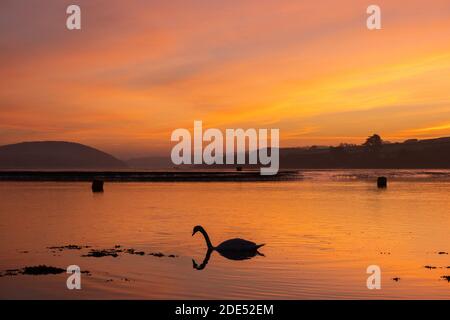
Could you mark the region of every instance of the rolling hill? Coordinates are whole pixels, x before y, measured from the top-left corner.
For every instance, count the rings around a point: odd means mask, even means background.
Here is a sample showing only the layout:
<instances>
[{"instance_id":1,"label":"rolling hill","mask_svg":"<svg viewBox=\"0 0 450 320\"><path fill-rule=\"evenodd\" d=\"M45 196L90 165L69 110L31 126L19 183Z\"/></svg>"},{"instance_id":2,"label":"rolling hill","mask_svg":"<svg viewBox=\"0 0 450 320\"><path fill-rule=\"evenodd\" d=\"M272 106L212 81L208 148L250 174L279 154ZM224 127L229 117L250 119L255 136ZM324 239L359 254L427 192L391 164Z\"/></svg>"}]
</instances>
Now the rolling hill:
<instances>
[{"instance_id":1,"label":"rolling hill","mask_svg":"<svg viewBox=\"0 0 450 320\"><path fill-rule=\"evenodd\" d=\"M26 142L0 146L0 169L15 170L13 169L40 170L102 170L121 169L128 168L126 164L111 155L91 147L82 144L62 141L38 141L36 142Z\"/></svg>"}]
</instances>

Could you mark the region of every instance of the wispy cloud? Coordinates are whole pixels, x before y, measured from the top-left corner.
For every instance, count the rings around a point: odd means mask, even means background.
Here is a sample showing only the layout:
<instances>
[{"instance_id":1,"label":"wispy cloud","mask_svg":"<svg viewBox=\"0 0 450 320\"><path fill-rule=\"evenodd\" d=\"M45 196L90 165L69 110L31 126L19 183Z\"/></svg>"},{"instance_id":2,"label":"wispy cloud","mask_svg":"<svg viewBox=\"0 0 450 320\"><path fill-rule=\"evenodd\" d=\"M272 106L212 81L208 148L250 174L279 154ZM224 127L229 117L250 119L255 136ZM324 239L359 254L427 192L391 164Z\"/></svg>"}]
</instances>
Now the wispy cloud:
<instances>
[{"instance_id":1,"label":"wispy cloud","mask_svg":"<svg viewBox=\"0 0 450 320\"><path fill-rule=\"evenodd\" d=\"M367 1L360 0L304 2L295 0L193 1L172 0L94 2L86 0L76 1L82 8L82 31L70 32L65 29L65 8L71 1L33 1L18 0L0 2L0 119L5 135L0 136L0 144L27 140L54 139L83 141L104 149L124 153L145 149L162 150L170 145L170 132L175 128L192 126L193 120L201 119L207 127L280 127L281 145L314 144L334 144L346 139L355 141L378 130L387 140L418 134L437 135L447 133L446 119L450 119L448 93L450 82L450 14L447 0L434 0L423 11L423 1L411 0L406 7L403 1L382 1L383 30L369 32L365 27Z\"/></svg>"}]
</instances>

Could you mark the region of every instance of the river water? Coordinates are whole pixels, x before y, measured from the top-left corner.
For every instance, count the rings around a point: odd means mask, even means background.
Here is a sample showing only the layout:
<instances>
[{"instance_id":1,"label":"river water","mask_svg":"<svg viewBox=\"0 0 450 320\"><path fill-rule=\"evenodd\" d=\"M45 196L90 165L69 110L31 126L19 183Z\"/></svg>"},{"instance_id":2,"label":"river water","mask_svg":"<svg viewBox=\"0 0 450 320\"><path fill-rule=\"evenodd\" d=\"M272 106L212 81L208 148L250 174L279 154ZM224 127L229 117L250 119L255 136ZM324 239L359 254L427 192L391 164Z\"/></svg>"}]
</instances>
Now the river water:
<instances>
[{"instance_id":1,"label":"river water","mask_svg":"<svg viewBox=\"0 0 450 320\"><path fill-rule=\"evenodd\" d=\"M89 183L55 182L0 182L0 271L44 264L64 268L73 264L90 273L81 275L82 290L68 290L65 283L69 274L45 275L3 275L0 279L0 299L26 298L31 299L126 299L130 298L157 299L388 299L409 298L450 299L450 283L442 277L450 274L450 204L450 172L434 170L370 171L360 170L338 171L302 171L296 181L252 182L106 183L104 194L91 194ZM193 258L199 266L206 255L206 244L201 234L191 235L194 225L203 225L214 244L238 237L266 244L254 258L234 261L214 252L202 270L193 269ZM142 250L143 255L119 252L117 257L85 257L91 249L111 249L111 248ZM381 290L368 290L366 282L369 275L366 271L371 264L381 268ZM389 187L385 190L376 189L375 179L380 173L389 176ZM91 248L56 250L48 247L70 245L85 245ZM163 253L155 256L148 253Z\"/></svg>"}]
</instances>

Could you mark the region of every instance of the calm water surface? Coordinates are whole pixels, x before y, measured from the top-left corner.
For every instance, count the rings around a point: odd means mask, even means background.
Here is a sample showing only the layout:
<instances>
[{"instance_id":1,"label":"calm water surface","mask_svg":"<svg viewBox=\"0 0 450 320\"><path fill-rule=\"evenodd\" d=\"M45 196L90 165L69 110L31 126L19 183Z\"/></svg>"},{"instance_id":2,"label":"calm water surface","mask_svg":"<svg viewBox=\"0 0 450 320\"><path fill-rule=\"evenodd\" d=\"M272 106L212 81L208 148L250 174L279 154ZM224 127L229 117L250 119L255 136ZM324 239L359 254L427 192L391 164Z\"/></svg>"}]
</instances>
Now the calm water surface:
<instances>
[{"instance_id":1,"label":"calm water surface","mask_svg":"<svg viewBox=\"0 0 450 320\"><path fill-rule=\"evenodd\" d=\"M66 287L66 274L39 276L20 275L0 277L0 298L52 298L73 299L77 298L210 299L228 299L431 298L450 299L450 284L440 276L450 275L450 255L437 252L450 252L450 180L448 171L427 173L415 171L387 172L391 179L388 190L378 190L374 185L373 177L380 173L360 171L320 171L303 173L299 181L248 183L231 182L189 183L107 183L104 194L92 194L88 183L23 182L0 182L0 271L42 264L66 268L73 264L91 272L91 276L82 275L82 290L69 291ZM230 260L214 252L205 268L200 271L194 269L192 259L201 264L206 252L205 243L200 233L192 237L192 227L199 224L204 226L215 245L229 238L240 237L267 245L260 250L264 255L241 261ZM118 257L82 257L89 249L51 252L47 247L69 244L90 245L96 248L112 248L116 245L143 251L178 255L174 258L123 254ZM382 269L382 290L368 290L366 286L366 268L374 263ZM426 270L425 265L437 266Z\"/></svg>"}]
</instances>

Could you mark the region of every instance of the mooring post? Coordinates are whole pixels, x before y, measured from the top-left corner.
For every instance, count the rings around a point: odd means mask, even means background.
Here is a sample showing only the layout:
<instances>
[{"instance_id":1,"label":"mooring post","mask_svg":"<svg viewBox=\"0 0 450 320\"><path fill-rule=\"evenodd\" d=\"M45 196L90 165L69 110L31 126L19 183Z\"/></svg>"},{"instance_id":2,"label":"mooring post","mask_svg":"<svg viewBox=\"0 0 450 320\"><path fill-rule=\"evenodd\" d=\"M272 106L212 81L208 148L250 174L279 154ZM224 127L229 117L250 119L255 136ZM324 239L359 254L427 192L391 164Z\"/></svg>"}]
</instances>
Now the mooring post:
<instances>
[{"instance_id":1,"label":"mooring post","mask_svg":"<svg viewBox=\"0 0 450 320\"><path fill-rule=\"evenodd\" d=\"M103 187L104 183L102 180L94 179L92 183L92 192L96 193L97 192L102 192L104 191Z\"/></svg>"},{"instance_id":2,"label":"mooring post","mask_svg":"<svg viewBox=\"0 0 450 320\"><path fill-rule=\"evenodd\" d=\"M379 188L387 188L387 178L383 176L382 177L378 177L377 182L378 189Z\"/></svg>"}]
</instances>

